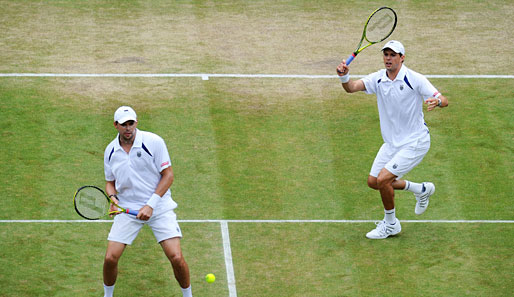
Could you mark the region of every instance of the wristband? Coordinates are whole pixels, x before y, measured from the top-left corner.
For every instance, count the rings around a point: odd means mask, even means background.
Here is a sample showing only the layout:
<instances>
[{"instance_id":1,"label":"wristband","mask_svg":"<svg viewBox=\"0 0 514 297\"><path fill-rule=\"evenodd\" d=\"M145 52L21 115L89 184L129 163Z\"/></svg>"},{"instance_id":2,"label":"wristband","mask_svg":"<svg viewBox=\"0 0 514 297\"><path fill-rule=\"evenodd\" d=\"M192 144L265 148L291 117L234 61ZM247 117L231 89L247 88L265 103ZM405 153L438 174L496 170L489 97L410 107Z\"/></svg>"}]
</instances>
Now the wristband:
<instances>
[{"instance_id":1,"label":"wristband","mask_svg":"<svg viewBox=\"0 0 514 297\"><path fill-rule=\"evenodd\" d=\"M339 76L339 78L341 82L342 83L346 83L348 82L350 78L349 74L345 74L347 75Z\"/></svg>"},{"instance_id":2,"label":"wristband","mask_svg":"<svg viewBox=\"0 0 514 297\"><path fill-rule=\"evenodd\" d=\"M442 105L442 100L438 98L436 99L438 99L438 103L437 106L441 107Z\"/></svg>"},{"instance_id":3,"label":"wristband","mask_svg":"<svg viewBox=\"0 0 514 297\"><path fill-rule=\"evenodd\" d=\"M154 209L155 209L156 205L157 205L161 198L162 197L155 193L154 193L147 202L146 205L148 205Z\"/></svg>"},{"instance_id":4,"label":"wristband","mask_svg":"<svg viewBox=\"0 0 514 297\"><path fill-rule=\"evenodd\" d=\"M113 197L116 198L118 200L119 200L116 194L112 194L107 197L111 198Z\"/></svg>"}]
</instances>

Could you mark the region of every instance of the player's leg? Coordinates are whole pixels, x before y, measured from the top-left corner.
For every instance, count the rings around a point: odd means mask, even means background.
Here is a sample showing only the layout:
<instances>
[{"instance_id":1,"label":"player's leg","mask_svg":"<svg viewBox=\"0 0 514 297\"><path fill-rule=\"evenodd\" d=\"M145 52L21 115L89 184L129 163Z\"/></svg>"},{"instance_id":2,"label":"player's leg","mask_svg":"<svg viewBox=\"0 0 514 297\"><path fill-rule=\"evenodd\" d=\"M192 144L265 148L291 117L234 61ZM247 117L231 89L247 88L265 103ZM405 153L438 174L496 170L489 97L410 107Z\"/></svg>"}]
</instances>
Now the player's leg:
<instances>
[{"instance_id":1,"label":"player's leg","mask_svg":"<svg viewBox=\"0 0 514 297\"><path fill-rule=\"evenodd\" d=\"M103 272L105 297L111 297L117 277L118 271L118 262L126 246L131 244L144 224L144 222L137 219L133 216L128 214L120 214L115 217L108 237L108 244L106 254L104 260Z\"/></svg>"},{"instance_id":2,"label":"player's leg","mask_svg":"<svg viewBox=\"0 0 514 297\"><path fill-rule=\"evenodd\" d=\"M375 190L378 190L378 187L377 176L375 176L369 175L368 178L367 183L368 187L369 187Z\"/></svg>"},{"instance_id":3,"label":"player's leg","mask_svg":"<svg viewBox=\"0 0 514 297\"><path fill-rule=\"evenodd\" d=\"M379 174L377 178L377 186L380 193L383 205L385 210L390 210L394 209L394 191L393 182L396 180L397 176L390 172L384 167Z\"/></svg>"},{"instance_id":4,"label":"player's leg","mask_svg":"<svg viewBox=\"0 0 514 297\"><path fill-rule=\"evenodd\" d=\"M380 192L381 197L385 212L385 220L392 224L395 222L394 209L394 189L404 188L404 181L397 181L397 175L384 168L395 156L397 150L387 144L383 144L378 152L371 169L367 183L370 188L377 190Z\"/></svg>"},{"instance_id":5,"label":"player's leg","mask_svg":"<svg viewBox=\"0 0 514 297\"><path fill-rule=\"evenodd\" d=\"M397 179L391 184L395 190L404 190L413 193L417 201L416 214L420 214L424 212L424 211L428 205L428 198L434 193L435 189L434 184L429 182L417 183L407 180ZM377 177L372 176L370 175L367 182L369 187L376 190L379 190Z\"/></svg>"},{"instance_id":6,"label":"player's leg","mask_svg":"<svg viewBox=\"0 0 514 297\"><path fill-rule=\"evenodd\" d=\"M160 244L163 250L170 262L172 266L176 280L180 284L181 288L186 289L190 287L190 277L189 268L185 260L181 250L180 241L180 237L176 237L161 241Z\"/></svg>"},{"instance_id":7,"label":"player's leg","mask_svg":"<svg viewBox=\"0 0 514 297\"><path fill-rule=\"evenodd\" d=\"M404 147L395 155L391 161L386 164L385 168L395 174L400 178L420 164L430 147L430 136L427 134L412 145ZM435 190L434 184L430 182L416 183L406 180L402 180L398 179L395 188L409 191L413 193L416 199L415 213L419 215L423 213L428 207L430 196L434 194Z\"/></svg>"},{"instance_id":8,"label":"player's leg","mask_svg":"<svg viewBox=\"0 0 514 297\"><path fill-rule=\"evenodd\" d=\"M381 196L383 207L384 205L384 219L378 223L376 228L366 234L366 237L373 239L382 239L392 235L398 234L401 230L401 226L399 220L396 218L394 204L394 190L398 187L402 186L401 182L397 181L397 176L383 167L394 157L396 150L387 144L383 144L376 156L367 181L369 187L379 191Z\"/></svg>"},{"instance_id":9,"label":"player's leg","mask_svg":"<svg viewBox=\"0 0 514 297\"><path fill-rule=\"evenodd\" d=\"M392 185L395 190L406 190L406 181L404 180L395 179L397 180L393 181ZM374 176L369 175L367 183L370 188L377 190L379 190L378 185L378 178Z\"/></svg>"},{"instance_id":10,"label":"player's leg","mask_svg":"<svg viewBox=\"0 0 514 297\"><path fill-rule=\"evenodd\" d=\"M118 263L121 256L126 246L127 245L122 243L113 241L109 241L108 244L107 249L104 260L103 271L104 286L113 286L116 282L118 271Z\"/></svg>"},{"instance_id":11,"label":"player's leg","mask_svg":"<svg viewBox=\"0 0 514 297\"><path fill-rule=\"evenodd\" d=\"M180 242L182 235L180 228L176 219L176 215L173 211L169 211L153 217L148 221L148 225L152 228L153 233L171 264L177 281L181 287L184 297L192 297L189 268L182 253Z\"/></svg>"}]
</instances>

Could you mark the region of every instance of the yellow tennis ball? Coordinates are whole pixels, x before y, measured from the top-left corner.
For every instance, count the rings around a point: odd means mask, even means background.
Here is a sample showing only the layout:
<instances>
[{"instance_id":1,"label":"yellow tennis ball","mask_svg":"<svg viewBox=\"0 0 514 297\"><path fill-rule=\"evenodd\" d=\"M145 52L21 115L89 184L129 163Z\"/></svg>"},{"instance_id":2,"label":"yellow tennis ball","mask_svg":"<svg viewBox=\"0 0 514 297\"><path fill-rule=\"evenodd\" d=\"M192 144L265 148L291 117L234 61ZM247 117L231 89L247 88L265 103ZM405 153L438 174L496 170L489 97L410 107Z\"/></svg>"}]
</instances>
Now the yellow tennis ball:
<instances>
[{"instance_id":1,"label":"yellow tennis ball","mask_svg":"<svg viewBox=\"0 0 514 297\"><path fill-rule=\"evenodd\" d=\"M207 274L205 278L208 283L213 283L215 280L216 279L214 274L210 273L208 274Z\"/></svg>"}]
</instances>

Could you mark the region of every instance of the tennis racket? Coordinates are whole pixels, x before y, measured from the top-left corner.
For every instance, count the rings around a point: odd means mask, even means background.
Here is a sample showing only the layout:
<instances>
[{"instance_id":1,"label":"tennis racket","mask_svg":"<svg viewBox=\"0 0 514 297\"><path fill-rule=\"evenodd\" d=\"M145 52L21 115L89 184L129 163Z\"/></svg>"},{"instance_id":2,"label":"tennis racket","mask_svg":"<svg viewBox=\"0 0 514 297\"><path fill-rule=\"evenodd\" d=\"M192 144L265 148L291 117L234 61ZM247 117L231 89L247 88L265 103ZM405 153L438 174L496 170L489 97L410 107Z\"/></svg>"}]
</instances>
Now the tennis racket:
<instances>
[{"instance_id":1,"label":"tennis racket","mask_svg":"<svg viewBox=\"0 0 514 297\"><path fill-rule=\"evenodd\" d=\"M357 47L356 52L355 50L346 61L346 65L349 65L360 52L366 48L374 44L382 41L389 37L393 32L396 26L397 22L397 16L394 10L388 7L382 7L375 10L368 18L364 27L363 33L360 41ZM365 39L369 43L363 46L362 45Z\"/></svg>"},{"instance_id":2,"label":"tennis racket","mask_svg":"<svg viewBox=\"0 0 514 297\"><path fill-rule=\"evenodd\" d=\"M122 213L127 213L135 216L139 213L137 211L125 209L115 203L107 196L103 190L95 186L82 186L76 192L74 198L74 206L77 213L82 217L89 220L96 220L111 215ZM119 210L115 211L109 211L111 203Z\"/></svg>"}]
</instances>

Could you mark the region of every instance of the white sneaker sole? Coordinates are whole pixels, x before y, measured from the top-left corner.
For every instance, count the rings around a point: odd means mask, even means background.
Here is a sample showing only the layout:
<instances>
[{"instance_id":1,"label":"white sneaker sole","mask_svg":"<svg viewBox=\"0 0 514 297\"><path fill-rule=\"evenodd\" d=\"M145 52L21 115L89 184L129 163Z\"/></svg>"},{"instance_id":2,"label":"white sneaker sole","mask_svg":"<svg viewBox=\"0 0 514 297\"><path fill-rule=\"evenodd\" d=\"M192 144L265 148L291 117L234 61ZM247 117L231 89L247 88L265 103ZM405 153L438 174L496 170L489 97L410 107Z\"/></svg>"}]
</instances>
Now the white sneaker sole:
<instances>
[{"instance_id":1,"label":"white sneaker sole","mask_svg":"<svg viewBox=\"0 0 514 297\"><path fill-rule=\"evenodd\" d=\"M399 234L401 231L401 225L398 219L397 218L396 224L399 224L399 228L395 229L390 233L382 235L378 235L373 234L376 229L373 230L367 233L366 236L369 239L383 239Z\"/></svg>"},{"instance_id":2,"label":"white sneaker sole","mask_svg":"<svg viewBox=\"0 0 514 297\"><path fill-rule=\"evenodd\" d=\"M397 232L389 234L384 237L374 237L370 235L367 234L366 237L369 239L385 239L391 236L394 236L400 233L400 231Z\"/></svg>"}]
</instances>

